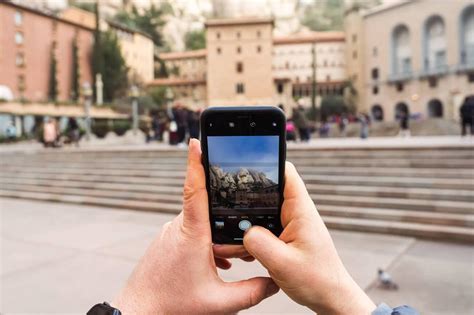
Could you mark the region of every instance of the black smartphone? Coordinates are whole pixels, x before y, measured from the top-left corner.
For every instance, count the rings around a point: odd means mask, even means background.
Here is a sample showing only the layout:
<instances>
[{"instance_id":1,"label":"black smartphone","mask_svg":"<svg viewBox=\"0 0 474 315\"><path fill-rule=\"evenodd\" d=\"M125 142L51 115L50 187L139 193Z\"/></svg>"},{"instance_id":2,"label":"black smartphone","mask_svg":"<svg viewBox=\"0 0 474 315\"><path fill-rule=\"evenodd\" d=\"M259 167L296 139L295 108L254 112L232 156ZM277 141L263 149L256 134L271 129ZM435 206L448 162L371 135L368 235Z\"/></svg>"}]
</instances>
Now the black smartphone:
<instances>
[{"instance_id":1,"label":"black smartphone","mask_svg":"<svg viewBox=\"0 0 474 315\"><path fill-rule=\"evenodd\" d=\"M201 116L201 135L202 157L206 175L206 183L208 194L210 219L213 242L217 244L242 244L244 231L254 225L263 226L278 236L282 230L280 218L281 206L283 202L284 179L286 152L286 144L285 129L286 119L284 114L279 108L270 106L249 106L247 107L212 107L205 110Z\"/></svg>"}]
</instances>

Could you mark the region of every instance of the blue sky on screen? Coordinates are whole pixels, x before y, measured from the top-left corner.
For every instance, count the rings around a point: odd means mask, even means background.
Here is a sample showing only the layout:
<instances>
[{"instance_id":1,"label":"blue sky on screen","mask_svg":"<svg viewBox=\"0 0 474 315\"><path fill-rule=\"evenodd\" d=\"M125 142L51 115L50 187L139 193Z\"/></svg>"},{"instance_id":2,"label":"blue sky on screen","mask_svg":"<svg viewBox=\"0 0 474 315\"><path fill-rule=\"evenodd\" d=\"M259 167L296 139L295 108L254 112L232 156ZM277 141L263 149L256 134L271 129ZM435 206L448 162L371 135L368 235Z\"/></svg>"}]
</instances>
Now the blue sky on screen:
<instances>
[{"instance_id":1,"label":"blue sky on screen","mask_svg":"<svg viewBox=\"0 0 474 315\"><path fill-rule=\"evenodd\" d=\"M279 148L279 136L208 136L208 151L210 164L219 166L226 172L236 171L243 167L250 168L265 173L267 177L278 184L278 170Z\"/></svg>"}]
</instances>

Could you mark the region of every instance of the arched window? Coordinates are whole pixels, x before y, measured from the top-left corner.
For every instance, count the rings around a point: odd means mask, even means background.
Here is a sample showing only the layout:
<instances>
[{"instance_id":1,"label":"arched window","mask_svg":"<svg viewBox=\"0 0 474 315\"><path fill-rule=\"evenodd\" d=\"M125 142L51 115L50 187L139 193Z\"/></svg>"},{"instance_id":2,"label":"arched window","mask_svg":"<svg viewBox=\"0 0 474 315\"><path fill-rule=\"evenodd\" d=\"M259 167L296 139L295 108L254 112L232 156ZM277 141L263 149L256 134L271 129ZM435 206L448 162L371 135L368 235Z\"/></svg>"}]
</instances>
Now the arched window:
<instances>
[{"instance_id":1,"label":"arched window","mask_svg":"<svg viewBox=\"0 0 474 315\"><path fill-rule=\"evenodd\" d=\"M409 116L409 108L407 104L403 102L400 102L396 104L395 111L395 119L401 119L402 117Z\"/></svg>"},{"instance_id":2,"label":"arched window","mask_svg":"<svg viewBox=\"0 0 474 315\"><path fill-rule=\"evenodd\" d=\"M474 65L474 4L464 9L461 15L461 25L460 29L461 33L460 32L461 39L460 37L461 49L461 64L466 65Z\"/></svg>"},{"instance_id":3,"label":"arched window","mask_svg":"<svg viewBox=\"0 0 474 315\"><path fill-rule=\"evenodd\" d=\"M441 101L437 99L433 99L428 102L428 115L429 117L438 118L443 117L443 105Z\"/></svg>"},{"instance_id":4,"label":"arched window","mask_svg":"<svg viewBox=\"0 0 474 315\"><path fill-rule=\"evenodd\" d=\"M378 104L375 105L371 107L373 108L371 110L372 116L375 121L383 121L384 117L384 115L383 108Z\"/></svg>"},{"instance_id":5,"label":"arched window","mask_svg":"<svg viewBox=\"0 0 474 315\"><path fill-rule=\"evenodd\" d=\"M439 16L432 16L426 21L424 29L424 70L435 69L440 69L446 65L446 46L445 25L443 19Z\"/></svg>"},{"instance_id":6,"label":"arched window","mask_svg":"<svg viewBox=\"0 0 474 315\"><path fill-rule=\"evenodd\" d=\"M408 28L404 25L400 25L395 27L392 34L392 74L406 74L411 72L411 55L410 40L410 36Z\"/></svg>"}]
</instances>

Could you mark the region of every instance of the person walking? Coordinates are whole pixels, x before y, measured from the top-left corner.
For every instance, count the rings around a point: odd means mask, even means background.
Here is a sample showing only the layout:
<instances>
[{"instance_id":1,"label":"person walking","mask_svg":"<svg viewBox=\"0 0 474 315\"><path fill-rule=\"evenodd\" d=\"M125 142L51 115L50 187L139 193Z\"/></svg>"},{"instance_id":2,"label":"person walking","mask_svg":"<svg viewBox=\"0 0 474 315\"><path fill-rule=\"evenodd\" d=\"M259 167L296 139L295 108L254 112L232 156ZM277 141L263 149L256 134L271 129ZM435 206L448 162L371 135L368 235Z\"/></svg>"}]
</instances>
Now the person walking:
<instances>
[{"instance_id":1,"label":"person walking","mask_svg":"<svg viewBox=\"0 0 474 315\"><path fill-rule=\"evenodd\" d=\"M76 119L74 117L70 117L72 118L69 118L67 128L68 139L70 144L75 144L76 147L80 146L79 145L80 133L79 126Z\"/></svg>"},{"instance_id":2,"label":"person walking","mask_svg":"<svg viewBox=\"0 0 474 315\"><path fill-rule=\"evenodd\" d=\"M466 136L467 132L467 128L469 128L471 137L473 134L474 136L474 95L471 95L466 97L461 107L460 107L461 129L461 134L462 136Z\"/></svg>"},{"instance_id":3,"label":"person walking","mask_svg":"<svg viewBox=\"0 0 474 315\"><path fill-rule=\"evenodd\" d=\"M305 142L309 141L310 135L309 137L308 122L305 113L304 107L302 105L298 105L298 107L293 109L292 118L295 125L298 130L300 136L301 142Z\"/></svg>"},{"instance_id":4,"label":"person walking","mask_svg":"<svg viewBox=\"0 0 474 315\"><path fill-rule=\"evenodd\" d=\"M55 147L55 145L57 138L57 130L55 122L51 118L47 118L43 128L43 136L44 146L47 147Z\"/></svg>"},{"instance_id":5,"label":"person walking","mask_svg":"<svg viewBox=\"0 0 474 315\"><path fill-rule=\"evenodd\" d=\"M364 114L360 113L358 119L360 123L360 138L363 139L367 139L369 135L369 126L370 122L368 116Z\"/></svg>"},{"instance_id":6,"label":"person walking","mask_svg":"<svg viewBox=\"0 0 474 315\"><path fill-rule=\"evenodd\" d=\"M400 136L403 137L408 137L410 136L409 123L409 114L405 111L401 110L399 114L400 124Z\"/></svg>"}]
</instances>

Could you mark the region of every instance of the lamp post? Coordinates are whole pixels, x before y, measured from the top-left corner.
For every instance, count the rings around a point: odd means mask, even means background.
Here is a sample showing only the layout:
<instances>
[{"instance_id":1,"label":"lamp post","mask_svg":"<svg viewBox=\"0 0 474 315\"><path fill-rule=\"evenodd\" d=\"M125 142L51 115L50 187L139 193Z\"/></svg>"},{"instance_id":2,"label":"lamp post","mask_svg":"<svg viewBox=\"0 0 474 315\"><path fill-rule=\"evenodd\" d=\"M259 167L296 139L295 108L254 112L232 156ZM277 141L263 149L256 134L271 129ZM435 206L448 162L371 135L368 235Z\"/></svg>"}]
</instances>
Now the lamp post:
<instances>
[{"instance_id":1,"label":"lamp post","mask_svg":"<svg viewBox=\"0 0 474 315\"><path fill-rule=\"evenodd\" d=\"M86 140L88 141L90 140L91 128L91 120L90 113L92 97L93 92L91 86L89 82L85 82L83 85L83 92L84 102L85 120L85 124Z\"/></svg>"},{"instance_id":2,"label":"lamp post","mask_svg":"<svg viewBox=\"0 0 474 315\"><path fill-rule=\"evenodd\" d=\"M138 119L138 101L139 91L137 86L133 85L130 90L130 95L132 102L132 119L133 123L132 124L133 130L133 134L136 135L139 126L137 125L139 124Z\"/></svg>"}]
</instances>

